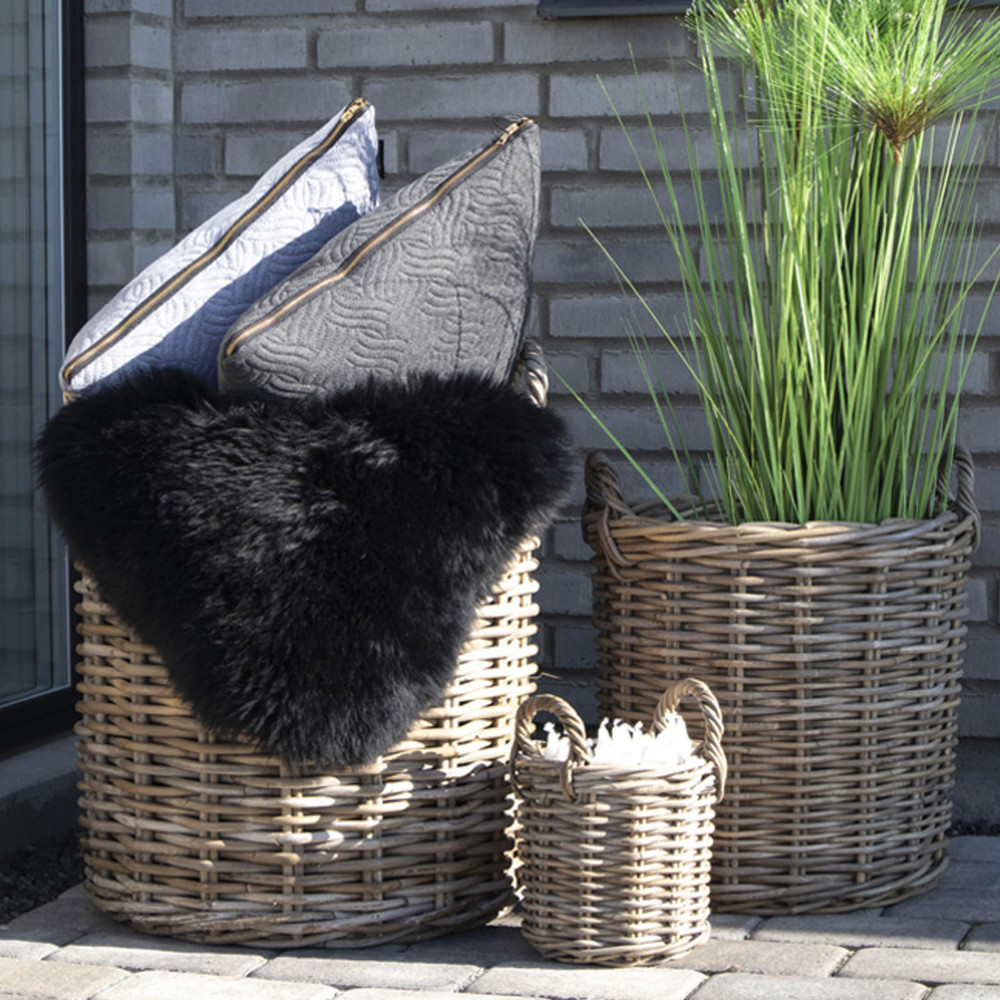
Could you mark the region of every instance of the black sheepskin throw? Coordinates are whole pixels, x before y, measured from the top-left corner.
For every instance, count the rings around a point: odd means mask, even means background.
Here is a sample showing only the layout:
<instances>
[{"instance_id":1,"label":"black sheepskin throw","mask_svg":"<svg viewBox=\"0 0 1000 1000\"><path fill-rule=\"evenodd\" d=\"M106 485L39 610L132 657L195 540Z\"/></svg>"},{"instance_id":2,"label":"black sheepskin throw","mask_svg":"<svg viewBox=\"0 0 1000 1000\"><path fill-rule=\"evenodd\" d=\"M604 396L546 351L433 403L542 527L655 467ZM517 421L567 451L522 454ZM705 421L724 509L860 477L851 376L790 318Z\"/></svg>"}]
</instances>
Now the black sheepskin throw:
<instances>
[{"instance_id":1,"label":"black sheepskin throw","mask_svg":"<svg viewBox=\"0 0 1000 1000\"><path fill-rule=\"evenodd\" d=\"M38 447L40 480L52 516L112 607L144 640L158 649L177 689L208 728L221 734L240 733L287 760L334 766L368 763L404 736L413 721L442 695L480 604L522 540L552 519L569 485L570 451L562 421L515 391L472 376L421 376L403 384L376 383L319 400L238 400L224 397L177 371L164 371L93 393L63 408L42 432Z\"/></svg>"}]
</instances>

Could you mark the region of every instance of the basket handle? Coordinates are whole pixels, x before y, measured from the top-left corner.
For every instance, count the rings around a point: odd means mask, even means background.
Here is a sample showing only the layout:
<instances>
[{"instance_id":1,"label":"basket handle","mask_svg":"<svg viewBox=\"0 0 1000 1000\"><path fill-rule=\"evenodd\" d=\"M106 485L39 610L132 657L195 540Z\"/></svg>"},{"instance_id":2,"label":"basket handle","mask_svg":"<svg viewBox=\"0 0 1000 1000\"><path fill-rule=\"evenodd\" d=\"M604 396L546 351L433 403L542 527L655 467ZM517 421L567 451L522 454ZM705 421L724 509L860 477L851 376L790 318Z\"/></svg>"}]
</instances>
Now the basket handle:
<instances>
[{"instance_id":1,"label":"basket handle","mask_svg":"<svg viewBox=\"0 0 1000 1000\"><path fill-rule=\"evenodd\" d=\"M627 513L629 509L625 501L618 476L604 455L599 452L589 452L585 464L586 505L589 510L596 511L608 506Z\"/></svg>"},{"instance_id":2,"label":"basket handle","mask_svg":"<svg viewBox=\"0 0 1000 1000\"><path fill-rule=\"evenodd\" d=\"M541 754L533 738L534 718L539 712L548 712L556 716L569 740L570 753L560 772L560 785L565 796L572 802L577 798L572 786L572 772L575 767L590 760L592 755L591 749L584 725L578 713L564 699L548 694L538 694L529 698L520 705L515 719L515 731L510 760L510 773L511 783L516 793L522 797L517 778L517 758L522 755L540 758Z\"/></svg>"},{"instance_id":3,"label":"basket handle","mask_svg":"<svg viewBox=\"0 0 1000 1000\"><path fill-rule=\"evenodd\" d=\"M632 511L625 501L618 476L604 456L597 452L590 452L586 458L585 471L586 498L584 506L584 537L589 543L587 528L588 524L594 525L599 546L611 572L619 582L625 582L621 569L635 565L623 555L614 540L610 527L610 519L612 511L619 515L630 515Z\"/></svg>"},{"instance_id":4,"label":"basket handle","mask_svg":"<svg viewBox=\"0 0 1000 1000\"><path fill-rule=\"evenodd\" d=\"M975 473L972 457L968 449L957 444L954 455L954 466L956 473L956 502L959 509L968 517L972 518L974 527L973 544L973 552L978 548L981 528L981 517L975 502ZM948 494L948 484L944 484L944 494Z\"/></svg>"},{"instance_id":5,"label":"basket handle","mask_svg":"<svg viewBox=\"0 0 1000 1000\"><path fill-rule=\"evenodd\" d=\"M972 522L972 553L978 548L981 531L981 518L975 502L975 477L974 466L971 454L964 446L956 444L950 465L946 455L942 455L937 482L937 496L944 502L952 498L961 518L969 518ZM946 471L955 471L956 489L953 497L950 478Z\"/></svg>"},{"instance_id":6,"label":"basket handle","mask_svg":"<svg viewBox=\"0 0 1000 1000\"><path fill-rule=\"evenodd\" d=\"M721 710L717 700L707 684L694 678L684 678L672 684L660 698L655 710L652 727L653 732L659 732L665 725L667 716L674 713L680 701L685 697L691 697L697 702L703 718L705 729L704 741L694 748L696 754L705 758L712 764L716 773L717 797L720 802L724 795L728 769L722 746L724 727Z\"/></svg>"},{"instance_id":7,"label":"basket handle","mask_svg":"<svg viewBox=\"0 0 1000 1000\"><path fill-rule=\"evenodd\" d=\"M537 406L546 407L549 385L548 371L542 347L535 340L526 340L512 378L513 384L524 391Z\"/></svg>"}]
</instances>

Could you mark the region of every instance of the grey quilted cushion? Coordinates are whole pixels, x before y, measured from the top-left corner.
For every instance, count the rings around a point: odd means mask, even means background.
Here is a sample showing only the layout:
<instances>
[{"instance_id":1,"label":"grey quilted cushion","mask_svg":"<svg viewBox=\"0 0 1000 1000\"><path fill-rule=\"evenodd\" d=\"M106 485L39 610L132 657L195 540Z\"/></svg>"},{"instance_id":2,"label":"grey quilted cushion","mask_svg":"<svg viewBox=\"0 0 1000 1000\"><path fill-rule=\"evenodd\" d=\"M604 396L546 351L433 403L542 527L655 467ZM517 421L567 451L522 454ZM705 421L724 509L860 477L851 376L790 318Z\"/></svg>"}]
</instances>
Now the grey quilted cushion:
<instances>
[{"instance_id":1,"label":"grey quilted cushion","mask_svg":"<svg viewBox=\"0 0 1000 1000\"><path fill-rule=\"evenodd\" d=\"M531 259L538 226L540 179L538 126L529 119L518 119L486 147L451 160L408 185L326 244L319 253L243 315L227 336L220 351L220 387L232 394L295 396L338 389L374 376L390 378L417 371L474 371L499 380L508 378L520 350L530 287Z\"/></svg>"},{"instance_id":2,"label":"grey quilted cushion","mask_svg":"<svg viewBox=\"0 0 1000 1000\"><path fill-rule=\"evenodd\" d=\"M169 365L182 367L212 382L216 380L219 343L232 324L252 302L285 278L336 234L378 204L377 144L373 107L361 99L345 108L271 167L247 194L226 206L139 274L81 328L69 348L61 374L62 390L71 397L108 378L138 369Z\"/></svg>"}]
</instances>

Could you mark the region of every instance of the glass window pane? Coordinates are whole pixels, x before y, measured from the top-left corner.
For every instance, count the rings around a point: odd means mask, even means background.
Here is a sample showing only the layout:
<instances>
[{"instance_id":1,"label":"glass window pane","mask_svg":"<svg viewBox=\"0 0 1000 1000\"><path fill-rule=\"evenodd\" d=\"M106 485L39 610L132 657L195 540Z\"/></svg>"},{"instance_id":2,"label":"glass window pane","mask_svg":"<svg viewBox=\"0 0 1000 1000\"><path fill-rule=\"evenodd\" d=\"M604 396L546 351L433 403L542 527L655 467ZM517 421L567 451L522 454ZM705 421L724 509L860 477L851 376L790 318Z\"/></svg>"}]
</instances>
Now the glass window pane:
<instances>
[{"instance_id":1,"label":"glass window pane","mask_svg":"<svg viewBox=\"0 0 1000 1000\"><path fill-rule=\"evenodd\" d=\"M61 148L59 3L54 0L5 0L0 6L0 706L65 686L69 679L66 633L66 574L62 546L54 539L34 488L31 444L49 412L58 404L53 376L62 353L62 225L60 177Z\"/></svg>"}]
</instances>

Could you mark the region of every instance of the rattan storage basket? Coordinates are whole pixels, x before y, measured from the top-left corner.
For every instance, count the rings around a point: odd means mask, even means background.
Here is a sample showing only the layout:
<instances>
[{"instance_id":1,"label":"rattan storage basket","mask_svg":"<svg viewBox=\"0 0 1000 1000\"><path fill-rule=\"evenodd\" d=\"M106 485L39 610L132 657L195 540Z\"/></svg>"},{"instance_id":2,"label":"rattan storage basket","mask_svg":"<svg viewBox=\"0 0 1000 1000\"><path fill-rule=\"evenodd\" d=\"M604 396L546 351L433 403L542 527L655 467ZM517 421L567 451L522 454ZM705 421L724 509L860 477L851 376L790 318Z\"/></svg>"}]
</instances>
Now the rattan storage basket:
<instances>
[{"instance_id":1,"label":"rattan storage basket","mask_svg":"<svg viewBox=\"0 0 1000 1000\"><path fill-rule=\"evenodd\" d=\"M519 709L510 775L517 796L516 871L523 906L522 935L545 956L568 962L610 965L637 965L681 956L709 938L709 887L714 807L724 792L726 764L721 745L723 726L718 703L706 686L697 680L684 680L671 685L658 703L653 718L654 731L685 695L695 697L702 711L705 735L688 768L672 772L662 768L632 769L595 764L581 719L564 700L548 695L534 695ZM533 720L540 711L555 714L570 741L570 755L564 764L543 757L540 745L532 739Z\"/></svg>"},{"instance_id":2,"label":"rattan storage basket","mask_svg":"<svg viewBox=\"0 0 1000 1000\"><path fill-rule=\"evenodd\" d=\"M510 873L510 798L506 772L517 708L534 690L535 545L536 538L524 543L479 614L442 701L416 721L407 738L371 766L319 772L290 767L241 741L221 741L205 730L177 695L155 650L129 631L101 599L85 572L79 583L79 759L85 884L99 908L140 930L199 942L252 944L259 947L356 946L431 937L487 921L513 900ZM544 363L536 350L525 355L528 390L540 405L545 399Z\"/></svg>"},{"instance_id":3,"label":"rattan storage basket","mask_svg":"<svg viewBox=\"0 0 1000 1000\"><path fill-rule=\"evenodd\" d=\"M601 711L628 720L647 717L665 681L694 676L711 686L726 718L729 773L726 799L717 812L713 870L713 908L758 913L846 910L884 905L932 886L947 862L946 833L950 823L967 575L978 534L971 460L964 452L957 457L958 495L945 514L931 521L891 520L875 525L830 523L729 525L703 520L673 521L654 504L630 508L609 465L594 455L588 462L584 533L595 554L594 595Z\"/></svg>"}]
</instances>

